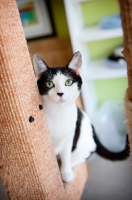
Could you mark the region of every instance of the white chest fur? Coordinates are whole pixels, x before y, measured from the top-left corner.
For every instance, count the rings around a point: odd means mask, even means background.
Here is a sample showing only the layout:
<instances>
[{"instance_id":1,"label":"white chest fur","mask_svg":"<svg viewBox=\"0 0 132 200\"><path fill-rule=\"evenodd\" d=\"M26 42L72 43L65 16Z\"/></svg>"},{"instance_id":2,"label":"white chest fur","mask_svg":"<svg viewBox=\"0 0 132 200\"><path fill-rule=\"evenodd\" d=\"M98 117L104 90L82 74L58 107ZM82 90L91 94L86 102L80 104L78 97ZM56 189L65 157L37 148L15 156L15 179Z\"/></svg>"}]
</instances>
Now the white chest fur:
<instances>
[{"instance_id":1,"label":"white chest fur","mask_svg":"<svg viewBox=\"0 0 132 200\"><path fill-rule=\"evenodd\" d=\"M77 117L77 109L75 105L75 103L65 104L63 106L63 102L62 104L55 104L50 102L48 103L44 102L43 104L44 106L44 110L48 126L49 130L52 140L53 145L55 152L56 155L58 155L62 150L67 143L69 141L73 141L73 137L74 137L76 123Z\"/></svg>"}]
</instances>

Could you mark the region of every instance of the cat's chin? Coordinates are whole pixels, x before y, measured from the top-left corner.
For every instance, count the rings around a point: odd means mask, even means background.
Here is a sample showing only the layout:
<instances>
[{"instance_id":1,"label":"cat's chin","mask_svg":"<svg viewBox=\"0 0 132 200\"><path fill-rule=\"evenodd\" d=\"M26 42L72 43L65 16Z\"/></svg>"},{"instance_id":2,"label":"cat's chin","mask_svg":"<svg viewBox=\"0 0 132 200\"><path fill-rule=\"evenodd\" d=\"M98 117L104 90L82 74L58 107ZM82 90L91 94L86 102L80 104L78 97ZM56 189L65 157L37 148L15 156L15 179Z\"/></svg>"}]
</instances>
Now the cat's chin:
<instances>
[{"instance_id":1,"label":"cat's chin","mask_svg":"<svg viewBox=\"0 0 132 200\"><path fill-rule=\"evenodd\" d=\"M63 103L67 102L67 101L63 99L59 99L59 102Z\"/></svg>"},{"instance_id":2,"label":"cat's chin","mask_svg":"<svg viewBox=\"0 0 132 200\"><path fill-rule=\"evenodd\" d=\"M61 104L60 105L62 104L63 105L69 102L69 101L61 99L57 100L59 99L55 99L49 98L48 99L44 99L44 101L53 103L54 104L59 104L57 105Z\"/></svg>"},{"instance_id":3,"label":"cat's chin","mask_svg":"<svg viewBox=\"0 0 132 200\"><path fill-rule=\"evenodd\" d=\"M65 100L60 99L62 100L60 100L56 103L64 105L65 104L69 102Z\"/></svg>"}]
</instances>

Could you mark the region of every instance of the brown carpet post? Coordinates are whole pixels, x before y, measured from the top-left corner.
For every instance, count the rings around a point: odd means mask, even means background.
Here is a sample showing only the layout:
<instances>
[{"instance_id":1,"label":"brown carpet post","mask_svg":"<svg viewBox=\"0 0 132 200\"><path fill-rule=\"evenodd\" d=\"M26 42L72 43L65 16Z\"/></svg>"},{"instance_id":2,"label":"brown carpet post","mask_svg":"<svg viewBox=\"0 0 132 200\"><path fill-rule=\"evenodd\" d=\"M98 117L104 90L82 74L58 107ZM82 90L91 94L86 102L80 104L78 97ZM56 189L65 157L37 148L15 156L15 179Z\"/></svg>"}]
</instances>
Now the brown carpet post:
<instances>
[{"instance_id":1,"label":"brown carpet post","mask_svg":"<svg viewBox=\"0 0 132 200\"><path fill-rule=\"evenodd\" d=\"M125 57L127 64L128 83L128 86L125 97L125 106L126 122L127 130L129 137L130 149L131 155L132 157L132 0L119 0L121 15L123 29L124 37L124 49L123 53Z\"/></svg>"},{"instance_id":2,"label":"brown carpet post","mask_svg":"<svg viewBox=\"0 0 132 200\"><path fill-rule=\"evenodd\" d=\"M52 148L50 135L49 135L43 110L40 110L39 105L42 105L39 95L34 73L29 54L22 26L17 6L15 0L0 0L0 175L8 195L9 199L14 200L62 200L66 199L70 200L74 200L80 199L82 192L88 176L87 171L86 163L82 163L74 168L77 177L71 182L63 185L55 155Z\"/></svg>"},{"instance_id":3,"label":"brown carpet post","mask_svg":"<svg viewBox=\"0 0 132 200\"><path fill-rule=\"evenodd\" d=\"M7 191L9 198L14 200L17 199L22 199L26 200L31 199L53 199L60 200L64 199L64 190L57 164L51 145L51 140L48 132L44 115L42 110L39 109L39 105L42 104L39 96L34 73L29 55L27 46L17 7L15 0L0 0L0 174L4 185ZM31 115L34 118L34 122L29 122Z\"/></svg>"}]
</instances>

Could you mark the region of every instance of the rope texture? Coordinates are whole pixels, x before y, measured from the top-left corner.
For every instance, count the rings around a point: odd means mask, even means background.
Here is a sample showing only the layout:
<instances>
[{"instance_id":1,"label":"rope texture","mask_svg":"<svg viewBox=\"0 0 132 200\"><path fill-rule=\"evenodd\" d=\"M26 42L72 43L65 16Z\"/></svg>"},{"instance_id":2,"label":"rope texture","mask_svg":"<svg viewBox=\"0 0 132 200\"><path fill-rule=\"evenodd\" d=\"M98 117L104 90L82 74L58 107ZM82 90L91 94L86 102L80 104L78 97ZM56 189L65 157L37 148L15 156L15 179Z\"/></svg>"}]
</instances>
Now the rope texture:
<instances>
[{"instance_id":1,"label":"rope texture","mask_svg":"<svg viewBox=\"0 0 132 200\"><path fill-rule=\"evenodd\" d=\"M132 0L119 0L121 14L122 24L124 36L124 49L123 53L125 57L127 62L127 66L128 82L128 87L126 91L125 102L125 108L126 118L127 124L126 122L127 127L127 131L129 135L129 139L130 147L131 157L132 155Z\"/></svg>"},{"instance_id":2,"label":"rope texture","mask_svg":"<svg viewBox=\"0 0 132 200\"><path fill-rule=\"evenodd\" d=\"M39 109L39 105L42 104L40 100L33 70L24 34L15 0L0 0L0 174L4 185L7 191L9 198L13 200L28 200L51 199L60 200L64 199L64 190L57 164L52 148L50 136L49 136L43 111ZM30 115L34 118L34 122L29 122Z\"/></svg>"}]
</instances>

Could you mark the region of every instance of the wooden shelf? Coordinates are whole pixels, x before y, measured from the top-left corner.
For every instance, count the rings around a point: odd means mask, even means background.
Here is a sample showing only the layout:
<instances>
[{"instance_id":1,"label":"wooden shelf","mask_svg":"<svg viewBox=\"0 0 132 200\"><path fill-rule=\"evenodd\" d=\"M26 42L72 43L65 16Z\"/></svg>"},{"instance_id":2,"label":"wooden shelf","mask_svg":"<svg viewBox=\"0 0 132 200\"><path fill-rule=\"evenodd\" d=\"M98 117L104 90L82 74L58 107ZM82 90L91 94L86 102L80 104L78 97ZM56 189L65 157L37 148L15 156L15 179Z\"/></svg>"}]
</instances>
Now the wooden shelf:
<instances>
[{"instance_id":1,"label":"wooden shelf","mask_svg":"<svg viewBox=\"0 0 132 200\"><path fill-rule=\"evenodd\" d=\"M125 68L121 69L120 67L120 69L114 68L115 69L106 66L103 62L103 60L98 60L94 61L90 61L88 65L90 67L88 68L87 69L87 75L85 71L85 77L88 81L97 80L105 79L120 78L127 77L127 69Z\"/></svg>"},{"instance_id":2,"label":"wooden shelf","mask_svg":"<svg viewBox=\"0 0 132 200\"><path fill-rule=\"evenodd\" d=\"M83 42L87 42L101 40L112 38L121 37L123 36L123 33L122 28L113 29L109 29L105 30L101 29L97 26L93 26L91 27L85 28L80 32L78 36L77 36L80 41Z\"/></svg>"}]
</instances>

